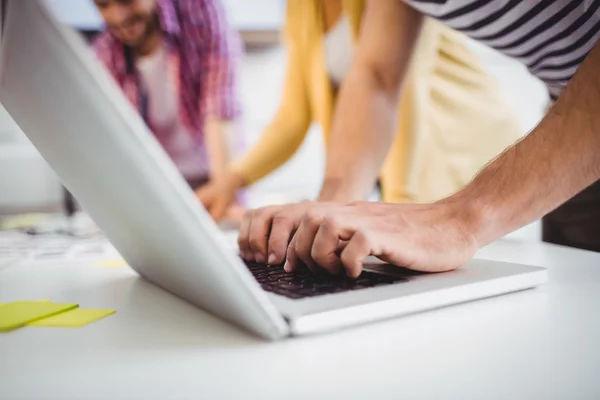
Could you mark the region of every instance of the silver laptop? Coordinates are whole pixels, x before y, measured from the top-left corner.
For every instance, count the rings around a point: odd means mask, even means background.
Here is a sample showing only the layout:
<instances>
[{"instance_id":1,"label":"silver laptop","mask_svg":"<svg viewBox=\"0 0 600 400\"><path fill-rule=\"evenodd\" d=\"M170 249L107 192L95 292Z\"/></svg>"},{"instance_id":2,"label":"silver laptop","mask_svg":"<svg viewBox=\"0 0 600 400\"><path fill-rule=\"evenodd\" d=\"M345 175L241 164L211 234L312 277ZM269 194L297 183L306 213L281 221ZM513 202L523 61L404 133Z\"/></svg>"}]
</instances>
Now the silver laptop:
<instances>
[{"instance_id":1,"label":"silver laptop","mask_svg":"<svg viewBox=\"0 0 600 400\"><path fill-rule=\"evenodd\" d=\"M322 332L530 288L547 281L546 269L474 259L456 271L438 274L421 274L371 261L365 263L366 272L355 282L342 277L316 277L305 271L289 276L278 266L245 265L196 198L174 165L133 108L78 34L59 23L42 2L30 0L8 0L1 38L0 69L0 100L41 154L134 270L147 280L209 312L268 339Z\"/></svg>"}]
</instances>

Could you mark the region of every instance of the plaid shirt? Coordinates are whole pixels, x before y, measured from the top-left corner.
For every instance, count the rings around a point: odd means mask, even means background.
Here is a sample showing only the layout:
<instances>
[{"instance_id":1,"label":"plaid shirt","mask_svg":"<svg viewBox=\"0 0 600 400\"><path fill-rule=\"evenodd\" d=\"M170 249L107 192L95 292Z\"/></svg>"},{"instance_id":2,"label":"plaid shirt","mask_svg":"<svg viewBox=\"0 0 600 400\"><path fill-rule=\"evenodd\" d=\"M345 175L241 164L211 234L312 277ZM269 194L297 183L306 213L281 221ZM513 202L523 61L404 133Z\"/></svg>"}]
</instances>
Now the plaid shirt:
<instances>
[{"instance_id":1,"label":"plaid shirt","mask_svg":"<svg viewBox=\"0 0 600 400\"><path fill-rule=\"evenodd\" d=\"M173 70L176 74L180 100L179 113L180 121L192 136L196 143L200 144L204 142L204 126L207 118L222 120L233 120L240 115L240 106L237 92L238 88L237 75L242 50L239 36L227 23L224 9L218 0L157 0L159 22L170 61L175 64ZM110 72L134 106L143 114L143 108L140 99L140 78L135 68L129 67L125 49L121 42L107 30L94 41L94 48L97 55ZM146 123L152 128L146 117Z\"/></svg>"}]
</instances>

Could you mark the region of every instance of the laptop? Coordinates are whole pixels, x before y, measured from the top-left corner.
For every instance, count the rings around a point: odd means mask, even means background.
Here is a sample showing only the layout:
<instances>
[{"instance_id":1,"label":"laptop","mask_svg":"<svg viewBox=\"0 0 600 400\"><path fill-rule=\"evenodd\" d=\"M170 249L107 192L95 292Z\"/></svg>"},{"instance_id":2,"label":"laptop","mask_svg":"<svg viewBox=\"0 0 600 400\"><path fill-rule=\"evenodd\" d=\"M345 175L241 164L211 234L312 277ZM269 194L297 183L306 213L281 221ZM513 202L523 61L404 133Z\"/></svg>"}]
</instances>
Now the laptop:
<instances>
[{"instance_id":1,"label":"laptop","mask_svg":"<svg viewBox=\"0 0 600 400\"><path fill-rule=\"evenodd\" d=\"M474 259L455 271L435 274L418 273L372 260L365 260L365 272L356 280L340 277L316 277L304 269L290 276L279 266L245 264L228 242L222 232L199 202L173 163L85 42L74 30L59 23L43 2L30 0L8 1L1 38L0 69L0 101L62 181L129 264L141 277L202 309L268 340L319 333L532 288L546 281L547 275L545 268Z\"/></svg>"}]
</instances>

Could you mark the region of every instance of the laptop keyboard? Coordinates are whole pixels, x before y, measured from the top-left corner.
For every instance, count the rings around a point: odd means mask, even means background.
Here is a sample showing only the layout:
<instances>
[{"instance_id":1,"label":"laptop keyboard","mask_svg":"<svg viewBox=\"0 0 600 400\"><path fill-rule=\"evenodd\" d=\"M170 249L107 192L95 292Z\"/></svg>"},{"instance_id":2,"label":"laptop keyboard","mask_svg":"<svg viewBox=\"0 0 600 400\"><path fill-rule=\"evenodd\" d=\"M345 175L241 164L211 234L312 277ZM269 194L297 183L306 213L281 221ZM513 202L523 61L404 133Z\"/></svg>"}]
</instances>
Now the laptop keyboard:
<instances>
[{"instance_id":1,"label":"laptop keyboard","mask_svg":"<svg viewBox=\"0 0 600 400\"><path fill-rule=\"evenodd\" d=\"M316 276L306 268L302 268L292 273L288 273L283 270L282 266L272 266L264 264L246 263L249 269L265 291L270 292L287 297L291 299L297 299L376 287L407 281L407 278L395 277L371 272L363 271L359 277L355 280L349 278L344 275L334 276Z\"/></svg>"}]
</instances>

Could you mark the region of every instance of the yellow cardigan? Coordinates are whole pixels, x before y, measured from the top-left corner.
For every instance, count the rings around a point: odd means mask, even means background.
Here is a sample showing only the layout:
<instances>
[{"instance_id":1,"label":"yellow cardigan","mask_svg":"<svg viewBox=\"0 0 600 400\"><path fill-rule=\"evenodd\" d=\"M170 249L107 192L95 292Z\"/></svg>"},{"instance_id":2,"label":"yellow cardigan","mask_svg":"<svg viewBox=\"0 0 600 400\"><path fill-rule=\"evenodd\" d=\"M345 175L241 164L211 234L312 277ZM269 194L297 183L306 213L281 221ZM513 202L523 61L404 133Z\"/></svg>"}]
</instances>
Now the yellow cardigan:
<instances>
[{"instance_id":1,"label":"yellow cardigan","mask_svg":"<svg viewBox=\"0 0 600 400\"><path fill-rule=\"evenodd\" d=\"M383 200L389 202L425 202L434 201L453 193L469 182L481 167L522 136L515 113L502 94L496 82L484 69L477 58L467 47L463 37L433 20L426 20L407 75L399 105L397 136L380 173ZM312 121L320 123L326 146L329 137L334 107L334 91L326 71L323 46L324 26L321 0L288 0L284 36L287 47L287 69L281 102L276 116L266 128L258 142L239 160L233 163L232 169L240 173L250 185L287 162L301 145ZM343 0L343 9L351 24L355 41L358 36L365 0Z\"/></svg>"}]
</instances>

